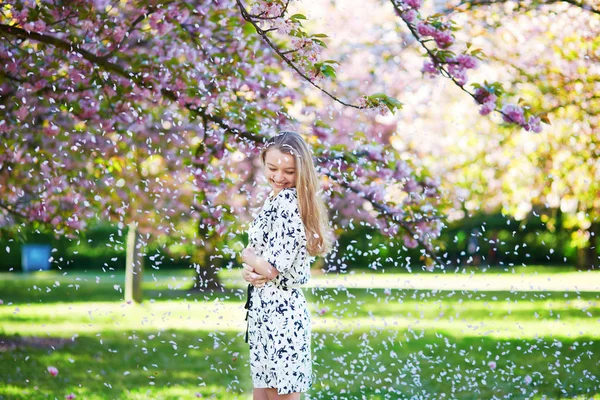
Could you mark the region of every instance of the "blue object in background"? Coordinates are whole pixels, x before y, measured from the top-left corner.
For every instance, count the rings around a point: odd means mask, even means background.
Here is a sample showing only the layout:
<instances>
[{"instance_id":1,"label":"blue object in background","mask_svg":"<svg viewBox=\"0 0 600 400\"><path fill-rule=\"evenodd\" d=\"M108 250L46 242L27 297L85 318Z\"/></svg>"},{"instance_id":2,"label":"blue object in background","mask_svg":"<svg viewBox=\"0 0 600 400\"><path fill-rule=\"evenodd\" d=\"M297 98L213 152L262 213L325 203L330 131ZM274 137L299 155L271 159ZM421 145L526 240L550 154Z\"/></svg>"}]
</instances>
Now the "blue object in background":
<instances>
[{"instance_id":1,"label":"blue object in background","mask_svg":"<svg viewBox=\"0 0 600 400\"><path fill-rule=\"evenodd\" d=\"M51 246L44 244L26 244L22 246L22 267L23 271L27 271L50 270L50 262L49 262L51 250Z\"/></svg>"}]
</instances>

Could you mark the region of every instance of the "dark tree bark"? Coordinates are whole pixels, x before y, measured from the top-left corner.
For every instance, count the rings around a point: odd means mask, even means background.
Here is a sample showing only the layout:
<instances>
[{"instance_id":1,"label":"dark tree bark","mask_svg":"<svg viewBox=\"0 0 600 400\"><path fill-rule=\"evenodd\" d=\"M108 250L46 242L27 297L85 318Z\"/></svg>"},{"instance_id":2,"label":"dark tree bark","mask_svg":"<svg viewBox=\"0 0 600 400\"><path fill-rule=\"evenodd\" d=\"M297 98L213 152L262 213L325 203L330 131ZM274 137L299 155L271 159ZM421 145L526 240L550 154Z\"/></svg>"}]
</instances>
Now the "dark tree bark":
<instances>
[{"instance_id":1,"label":"dark tree bark","mask_svg":"<svg viewBox=\"0 0 600 400\"><path fill-rule=\"evenodd\" d=\"M580 270L595 270L600 269L600 257L598 253L598 237L600 234L600 221L593 221L588 231L590 234L590 239L587 247L578 249L577 264L577 268Z\"/></svg>"}]
</instances>

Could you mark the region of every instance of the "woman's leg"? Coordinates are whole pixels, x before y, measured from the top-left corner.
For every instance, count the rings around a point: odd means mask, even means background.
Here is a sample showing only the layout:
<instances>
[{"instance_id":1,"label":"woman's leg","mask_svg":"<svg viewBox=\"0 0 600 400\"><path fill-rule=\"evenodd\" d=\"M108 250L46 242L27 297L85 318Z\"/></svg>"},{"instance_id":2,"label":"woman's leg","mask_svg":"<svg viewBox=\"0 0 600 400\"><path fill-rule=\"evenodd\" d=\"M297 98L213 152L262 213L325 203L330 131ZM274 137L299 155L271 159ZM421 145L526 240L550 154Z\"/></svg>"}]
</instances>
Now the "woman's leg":
<instances>
[{"instance_id":1,"label":"woman's leg","mask_svg":"<svg viewBox=\"0 0 600 400\"><path fill-rule=\"evenodd\" d=\"M279 395L276 388L268 388L264 390L266 390L268 398L268 400L300 400L301 398L301 393L297 393L283 394Z\"/></svg>"},{"instance_id":2,"label":"woman's leg","mask_svg":"<svg viewBox=\"0 0 600 400\"><path fill-rule=\"evenodd\" d=\"M266 391L268 389L262 388L254 388L253 391L253 400L269 400L269 398Z\"/></svg>"}]
</instances>

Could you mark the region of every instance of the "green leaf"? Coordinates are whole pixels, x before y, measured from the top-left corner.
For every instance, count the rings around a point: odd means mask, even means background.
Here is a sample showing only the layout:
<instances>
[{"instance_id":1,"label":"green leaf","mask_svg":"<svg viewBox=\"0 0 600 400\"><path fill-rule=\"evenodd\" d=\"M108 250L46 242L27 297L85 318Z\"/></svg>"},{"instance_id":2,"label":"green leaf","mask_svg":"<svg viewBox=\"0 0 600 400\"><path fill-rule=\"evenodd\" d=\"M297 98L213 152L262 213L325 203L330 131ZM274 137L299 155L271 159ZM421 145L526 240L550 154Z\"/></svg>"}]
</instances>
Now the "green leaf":
<instances>
[{"instance_id":1,"label":"green leaf","mask_svg":"<svg viewBox=\"0 0 600 400\"><path fill-rule=\"evenodd\" d=\"M376 93L374 94L366 97L369 99L382 99L388 96L384 95L386 94L380 93Z\"/></svg>"},{"instance_id":2,"label":"green leaf","mask_svg":"<svg viewBox=\"0 0 600 400\"><path fill-rule=\"evenodd\" d=\"M320 67L320 71L324 74L323 75L329 78L336 78L336 74L334 68L329 65L322 64Z\"/></svg>"},{"instance_id":3,"label":"green leaf","mask_svg":"<svg viewBox=\"0 0 600 400\"><path fill-rule=\"evenodd\" d=\"M328 35L324 34L314 34L310 37L325 38L329 37Z\"/></svg>"},{"instance_id":4,"label":"green leaf","mask_svg":"<svg viewBox=\"0 0 600 400\"><path fill-rule=\"evenodd\" d=\"M319 39L312 38L312 41L316 43L322 47L327 48L326 44L322 41Z\"/></svg>"},{"instance_id":5,"label":"green leaf","mask_svg":"<svg viewBox=\"0 0 600 400\"><path fill-rule=\"evenodd\" d=\"M397 109L401 109L403 105L400 101L394 98L390 97L383 93L376 93L370 96L366 96L370 103L373 104L381 103L385 104L392 113Z\"/></svg>"},{"instance_id":6,"label":"green leaf","mask_svg":"<svg viewBox=\"0 0 600 400\"><path fill-rule=\"evenodd\" d=\"M295 14L289 17L291 18L289 19L294 20L307 20L307 17L302 14Z\"/></svg>"},{"instance_id":7,"label":"green leaf","mask_svg":"<svg viewBox=\"0 0 600 400\"><path fill-rule=\"evenodd\" d=\"M388 98L388 102L396 108L399 109L401 109L403 105L404 104L395 98L389 97Z\"/></svg>"}]
</instances>

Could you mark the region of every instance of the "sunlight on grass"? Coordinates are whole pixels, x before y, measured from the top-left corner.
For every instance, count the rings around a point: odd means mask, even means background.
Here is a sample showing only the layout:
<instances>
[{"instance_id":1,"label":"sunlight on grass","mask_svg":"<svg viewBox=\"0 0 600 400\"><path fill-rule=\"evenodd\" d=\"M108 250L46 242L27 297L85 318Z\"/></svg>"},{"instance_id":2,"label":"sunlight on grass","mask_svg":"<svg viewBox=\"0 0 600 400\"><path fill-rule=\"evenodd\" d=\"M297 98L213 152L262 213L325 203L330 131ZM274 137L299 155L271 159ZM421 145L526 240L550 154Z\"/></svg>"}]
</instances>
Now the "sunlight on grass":
<instances>
[{"instance_id":1,"label":"sunlight on grass","mask_svg":"<svg viewBox=\"0 0 600 400\"><path fill-rule=\"evenodd\" d=\"M425 386L430 393L451 393L461 399L490 398L510 393L532 399L537 392L554 399L561 396L591 398L600 391L594 371L598 371L597 355L600 351L600 291L549 291L515 290L524 276L485 276L491 286L502 290L463 290L475 277L467 275L448 278L439 274L401 274L387 276L355 276L351 288L346 276L314 278L314 286L304 289L312 315L314 368L318 378L310 393L321 398L341 397L378 399L418 397ZM246 328L243 290L211 294L184 290L192 286L193 271L163 272L145 276L145 302L140 305L125 303L115 285L121 285L121 276L43 273L0 280L0 339L16 341L19 337L66 338L58 347L34 347L35 340L0 351L0 398L22 399L63 398L71 392L79 398L176 399L185 398L250 399L252 385L249 373L247 344L242 340ZM58 367L59 375L53 378L45 369L50 365ZM412 287L418 282L429 289L403 288L408 278ZM223 279L229 284L238 279L233 273ZM559 280L557 273L545 281ZM498 364L494 369L487 364L492 360ZM522 384L527 376L533 383ZM439 290L449 284L457 287ZM591 278L586 284L597 285Z\"/></svg>"},{"instance_id":2,"label":"sunlight on grass","mask_svg":"<svg viewBox=\"0 0 600 400\"><path fill-rule=\"evenodd\" d=\"M308 295L309 299L316 297L311 301L314 329L321 330L341 329L345 330L388 329L443 330L453 334L472 336L487 335L500 338L533 338L547 333L557 337L600 336L598 328L600 310L596 301L573 299L534 301L500 301L491 303L487 301L458 299L455 303L445 303L442 299L426 302L404 298L394 299L363 301L347 301L342 305L329 300L320 302L315 295ZM243 303L236 301L222 301L217 298L213 301L168 301L146 302L141 305L114 302L38 304L0 307L0 319L4 333L11 334L27 331L31 334L47 334L55 336L70 336L70 332L89 333L132 330L151 331L170 329L194 330L205 329L233 332L242 332L245 328ZM325 316L318 315L319 310L325 310Z\"/></svg>"}]
</instances>

